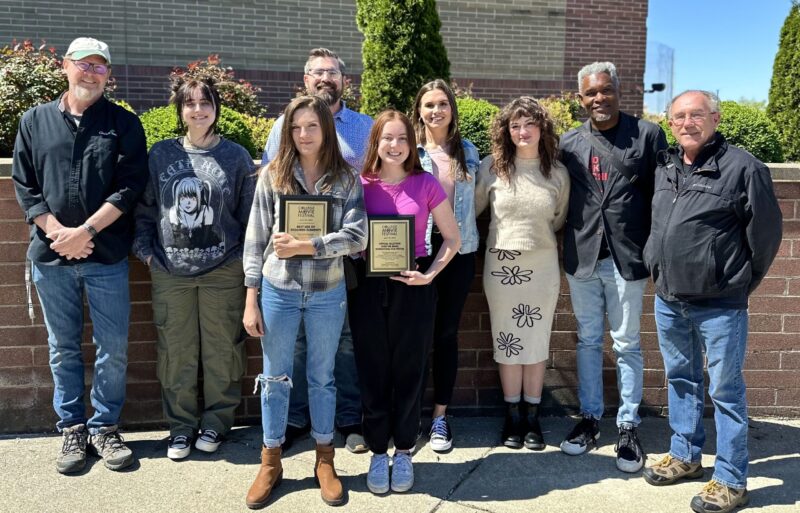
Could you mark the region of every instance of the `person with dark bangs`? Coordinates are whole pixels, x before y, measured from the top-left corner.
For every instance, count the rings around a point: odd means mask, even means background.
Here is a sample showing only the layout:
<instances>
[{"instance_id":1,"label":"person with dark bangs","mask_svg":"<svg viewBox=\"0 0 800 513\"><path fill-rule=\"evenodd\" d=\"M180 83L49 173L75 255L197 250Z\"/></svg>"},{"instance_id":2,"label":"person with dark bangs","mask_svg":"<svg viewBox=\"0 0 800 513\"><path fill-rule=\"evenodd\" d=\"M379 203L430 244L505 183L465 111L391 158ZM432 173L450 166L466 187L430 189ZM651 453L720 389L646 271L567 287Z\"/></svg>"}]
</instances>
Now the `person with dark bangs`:
<instances>
[{"instance_id":1,"label":"person with dark bangs","mask_svg":"<svg viewBox=\"0 0 800 513\"><path fill-rule=\"evenodd\" d=\"M166 456L177 461L188 456L193 445L203 452L215 452L233 424L235 410L241 401L241 382L245 361L245 335L241 325L245 295L243 284L242 255L245 231L255 187L255 169L251 155L241 146L216 133L221 107L220 96L213 82L194 79L175 82L171 103L175 108L179 126L185 135L155 143L149 154L149 182L136 211L136 226L133 252L149 267L152 281L152 308L158 339L158 378L161 383L163 408L171 432ZM203 372L203 411L198 408L198 366Z\"/></svg>"}]
</instances>

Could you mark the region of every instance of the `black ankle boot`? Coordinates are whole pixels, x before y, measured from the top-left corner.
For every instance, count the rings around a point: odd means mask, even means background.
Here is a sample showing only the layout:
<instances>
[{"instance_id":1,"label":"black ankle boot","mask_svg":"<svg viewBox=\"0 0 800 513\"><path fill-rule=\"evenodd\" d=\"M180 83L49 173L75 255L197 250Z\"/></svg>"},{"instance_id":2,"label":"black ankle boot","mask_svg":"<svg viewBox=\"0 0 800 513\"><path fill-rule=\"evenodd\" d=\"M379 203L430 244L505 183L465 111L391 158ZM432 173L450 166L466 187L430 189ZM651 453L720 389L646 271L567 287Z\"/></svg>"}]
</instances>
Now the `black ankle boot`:
<instances>
[{"instance_id":1,"label":"black ankle boot","mask_svg":"<svg viewBox=\"0 0 800 513\"><path fill-rule=\"evenodd\" d=\"M507 408L506 413L505 420L502 432L502 442L504 446L511 448L518 449L522 447L525 434L525 430L523 430L523 416L520 410L520 403L510 403L506 403Z\"/></svg>"},{"instance_id":2,"label":"black ankle boot","mask_svg":"<svg viewBox=\"0 0 800 513\"><path fill-rule=\"evenodd\" d=\"M527 431L524 438L524 445L527 449L539 451L545 449L545 444L539 420L538 404L528 404L526 417Z\"/></svg>"}]
</instances>

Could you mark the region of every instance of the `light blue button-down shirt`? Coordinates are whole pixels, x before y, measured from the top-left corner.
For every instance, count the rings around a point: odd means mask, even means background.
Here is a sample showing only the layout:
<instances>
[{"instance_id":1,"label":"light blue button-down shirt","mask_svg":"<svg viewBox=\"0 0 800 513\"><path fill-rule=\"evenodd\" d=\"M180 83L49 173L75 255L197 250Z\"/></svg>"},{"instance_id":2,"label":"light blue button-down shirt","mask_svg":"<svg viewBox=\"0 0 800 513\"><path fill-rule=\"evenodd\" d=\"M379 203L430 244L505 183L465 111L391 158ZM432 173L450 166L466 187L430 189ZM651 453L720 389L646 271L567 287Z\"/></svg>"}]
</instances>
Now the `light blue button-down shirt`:
<instances>
[{"instance_id":1,"label":"light blue button-down shirt","mask_svg":"<svg viewBox=\"0 0 800 513\"><path fill-rule=\"evenodd\" d=\"M370 116L353 111L346 107L345 102L341 102L342 108L333 116L340 150L344 159L360 173L362 168L369 134L373 121ZM262 165L269 163L277 154L280 144L282 127L285 117L281 115L274 124L270 132L262 157Z\"/></svg>"}]
</instances>

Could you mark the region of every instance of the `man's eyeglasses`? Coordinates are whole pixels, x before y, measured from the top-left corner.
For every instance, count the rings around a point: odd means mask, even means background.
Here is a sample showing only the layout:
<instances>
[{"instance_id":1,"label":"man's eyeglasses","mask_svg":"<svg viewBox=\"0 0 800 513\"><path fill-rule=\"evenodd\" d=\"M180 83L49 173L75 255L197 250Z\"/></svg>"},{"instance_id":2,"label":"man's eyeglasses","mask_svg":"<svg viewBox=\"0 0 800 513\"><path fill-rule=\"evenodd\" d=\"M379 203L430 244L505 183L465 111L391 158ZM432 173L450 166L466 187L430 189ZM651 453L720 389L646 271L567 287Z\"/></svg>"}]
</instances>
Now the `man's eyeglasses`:
<instances>
[{"instance_id":1,"label":"man's eyeglasses","mask_svg":"<svg viewBox=\"0 0 800 513\"><path fill-rule=\"evenodd\" d=\"M324 78L326 72L329 77L333 79L338 79L341 75L341 71L334 69L329 69L319 68L315 69L309 70L307 74L312 76L318 79Z\"/></svg>"},{"instance_id":2,"label":"man's eyeglasses","mask_svg":"<svg viewBox=\"0 0 800 513\"><path fill-rule=\"evenodd\" d=\"M678 126L684 125L687 120L691 120L694 124L698 124L703 122L709 115L715 112L699 112L685 113L679 113L674 115L670 118L673 123Z\"/></svg>"},{"instance_id":3,"label":"man's eyeglasses","mask_svg":"<svg viewBox=\"0 0 800 513\"><path fill-rule=\"evenodd\" d=\"M91 69L91 72L100 75L106 75L108 72L110 66L103 64L95 64L88 62L78 60L74 60L70 59L73 64L80 70L83 72L89 72Z\"/></svg>"}]
</instances>

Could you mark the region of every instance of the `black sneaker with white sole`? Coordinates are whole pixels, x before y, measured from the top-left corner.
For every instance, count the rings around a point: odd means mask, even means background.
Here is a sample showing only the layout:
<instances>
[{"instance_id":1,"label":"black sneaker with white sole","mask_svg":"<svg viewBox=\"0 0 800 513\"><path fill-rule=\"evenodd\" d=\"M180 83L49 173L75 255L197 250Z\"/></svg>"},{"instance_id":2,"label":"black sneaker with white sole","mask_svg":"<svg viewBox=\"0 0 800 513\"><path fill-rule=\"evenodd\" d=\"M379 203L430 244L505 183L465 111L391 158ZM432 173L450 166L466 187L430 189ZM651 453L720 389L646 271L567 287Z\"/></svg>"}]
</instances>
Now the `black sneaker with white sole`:
<instances>
[{"instance_id":1,"label":"black sneaker with white sole","mask_svg":"<svg viewBox=\"0 0 800 513\"><path fill-rule=\"evenodd\" d=\"M214 430L210 429L203 429L195 442L195 447L203 452L212 453L217 450L222 441L222 436Z\"/></svg>"},{"instance_id":2,"label":"black sneaker with white sole","mask_svg":"<svg viewBox=\"0 0 800 513\"><path fill-rule=\"evenodd\" d=\"M588 415L584 415L583 419L576 425L561 444L560 449L565 453L571 455L579 455L587 451L590 445L596 446L600 433L598 420Z\"/></svg>"},{"instance_id":3,"label":"black sneaker with white sole","mask_svg":"<svg viewBox=\"0 0 800 513\"><path fill-rule=\"evenodd\" d=\"M615 447L617 468L623 472L632 473L638 472L644 466L645 455L639 440L636 427L630 426L622 426L619 430L619 436L618 441Z\"/></svg>"},{"instance_id":4,"label":"black sneaker with white sole","mask_svg":"<svg viewBox=\"0 0 800 513\"><path fill-rule=\"evenodd\" d=\"M167 455L170 460L178 460L186 458L191 452L192 441L191 437L184 435L178 435L169 438Z\"/></svg>"}]
</instances>

